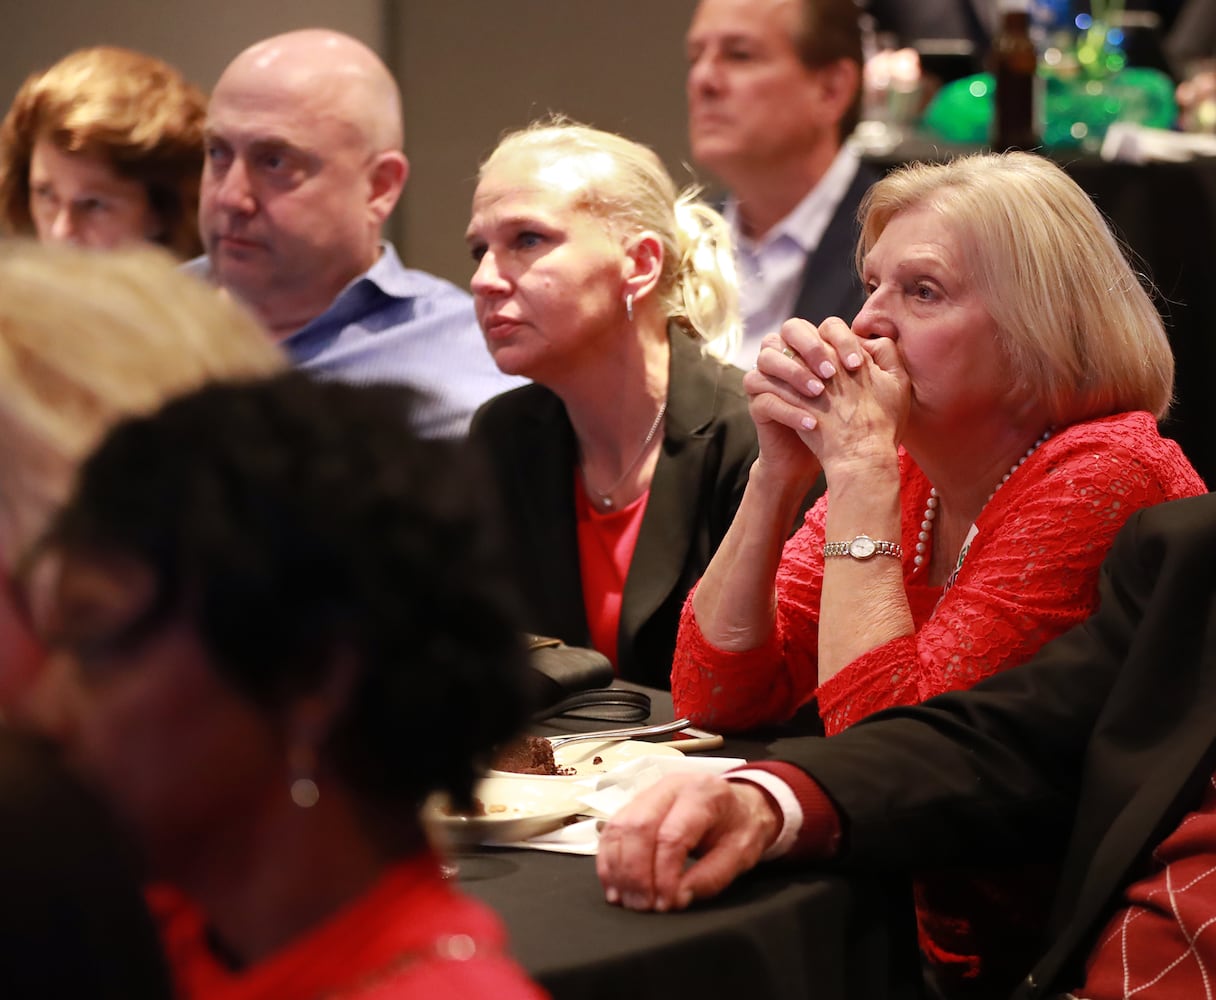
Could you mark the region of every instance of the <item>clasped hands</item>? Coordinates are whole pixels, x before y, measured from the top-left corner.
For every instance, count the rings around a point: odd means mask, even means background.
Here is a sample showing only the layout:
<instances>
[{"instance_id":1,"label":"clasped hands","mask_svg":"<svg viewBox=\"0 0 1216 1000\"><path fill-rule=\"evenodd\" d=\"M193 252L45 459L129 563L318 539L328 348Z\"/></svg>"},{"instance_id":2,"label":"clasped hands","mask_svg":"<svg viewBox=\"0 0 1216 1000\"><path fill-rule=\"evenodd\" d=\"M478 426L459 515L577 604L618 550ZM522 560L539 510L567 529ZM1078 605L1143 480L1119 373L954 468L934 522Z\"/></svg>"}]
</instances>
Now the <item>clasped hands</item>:
<instances>
[{"instance_id":1,"label":"clasped hands","mask_svg":"<svg viewBox=\"0 0 1216 1000\"><path fill-rule=\"evenodd\" d=\"M910 392L908 379L894 341L885 337L861 338L843 320L832 317L817 326L796 318L785 322L779 334L765 335L755 369L745 375L744 386L751 399L750 410L757 428L762 456L794 462L806 459L806 449L815 455L826 469L835 458L848 455L859 445L881 438L898 440L907 413ZM802 443L803 455L796 454L794 437Z\"/></svg>"}]
</instances>

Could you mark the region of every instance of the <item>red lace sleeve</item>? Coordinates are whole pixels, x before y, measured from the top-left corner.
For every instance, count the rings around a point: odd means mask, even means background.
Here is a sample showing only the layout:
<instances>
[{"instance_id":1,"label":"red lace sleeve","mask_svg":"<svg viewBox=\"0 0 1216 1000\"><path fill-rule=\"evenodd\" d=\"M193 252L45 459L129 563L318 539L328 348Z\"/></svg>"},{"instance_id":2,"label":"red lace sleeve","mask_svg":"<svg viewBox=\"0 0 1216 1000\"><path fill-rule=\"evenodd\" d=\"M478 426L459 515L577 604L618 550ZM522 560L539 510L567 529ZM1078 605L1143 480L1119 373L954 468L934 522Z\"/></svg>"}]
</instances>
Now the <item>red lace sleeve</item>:
<instances>
[{"instance_id":1,"label":"red lace sleeve","mask_svg":"<svg viewBox=\"0 0 1216 1000\"><path fill-rule=\"evenodd\" d=\"M1051 438L994 497L975 524L978 531L954 585L925 619L917 619L917 634L887 643L858 658L818 690L819 707L829 735L882 708L919 702L942 692L970 687L982 678L1026 661L1045 643L1088 617L1096 607L1098 570L1118 530L1134 511L1163 501L1206 492L1205 485L1173 441L1161 438L1151 414L1130 413L1079 424Z\"/></svg>"},{"instance_id":2,"label":"red lace sleeve","mask_svg":"<svg viewBox=\"0 0 1216 1000\"><path fill-rule=\"evenodd\" d=\"M714 731L737 732L789 718L799 706L813 696L817 683L818 620L823 568L822 548L826 513L826 496L807 513L804 524L786 543L776 583L778 597L776 626L763 646L741 653L725 652L708 642L698 627L692 605L694 590L685 602L679 628L672 670L672 692L676 713Z\"/></svg>"}]
</instances>

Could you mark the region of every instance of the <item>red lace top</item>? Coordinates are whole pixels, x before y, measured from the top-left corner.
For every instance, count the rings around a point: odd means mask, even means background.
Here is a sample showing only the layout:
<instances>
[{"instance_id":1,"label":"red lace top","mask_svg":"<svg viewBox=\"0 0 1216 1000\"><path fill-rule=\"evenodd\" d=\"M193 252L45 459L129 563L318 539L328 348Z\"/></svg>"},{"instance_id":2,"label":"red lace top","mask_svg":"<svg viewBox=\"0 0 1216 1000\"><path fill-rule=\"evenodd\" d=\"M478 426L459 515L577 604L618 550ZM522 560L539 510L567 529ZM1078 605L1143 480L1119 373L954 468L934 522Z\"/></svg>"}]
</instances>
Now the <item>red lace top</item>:
<instances>
[{"instance_id":1,"label":"red lace top","mask_svg":"<svg viewBox=\"0 0 1216 1000\"><path fill-rule=\"evenodd\" d=\"M172 888L158 887L148 897L162 924L162 938L179 996L184 1000L425 1000L436 997L470 1000L493 997L505 1000L542 1000L545 996L506 955L504 935L498 919L480 903L463 896L441 878L435 858L428 853L400 863L384 874L364 895L286 947L250 968L234 970L218 960L208 941L204 914Z\"/></svg>"},{"instance_id":2,"label":"red lace top","mask_svg":"<svg viewBox=\"0 0 1216 1000\"><path fill-rule=\"evenodd\" d=\"M829 735L880 709L919 702L945 691L968 688L985 677L1025 661L1046 642L1088 617L1096 605L1098 569L1117 531L1134 511L1163 501L1207 492L1205 485L1173 441L1160 436L1150 413L1134 412L1086 422L1055 433L997 492L975 523L978 532L950 590L924 583L913 565L915 541L931 484L906 454L901 454L902 538L905 586L917 631L870 650L819 687L817 675L818 623L827 496L808 512L804 526L787 542L776 581L777 615L774 630L763 646L741 653L723 652L707 642L696 625L691 594L683 610L673 665L672 690L677 714L691 717L697 725L720 731L740 731L787 719L815 695Z\"/></svg>"},{"instance_id":3,"label":"red lace top","mask_svg":"<svg viewBox=\"0 0 1216 1000\"><path fill-rule=\"evenodd\" d=\"M944 691L968 688L983 678L1026 661L1046 642L1088 617L1096 606L1098 569L1120 527L1134 511L1164 501L1207 492L1203 482L1173 441L1161 437L1151 414L1136 412L1086 422L1056 433L997 492L976 521L977 533L950 589L925 584L913 563L916 537L931 484L906 454L901 455L902 538L905 586L917 632L870 650L818 687L817 654L826 497L808 513L805 524L786 544L777 579L777 619L768 643L754 650L734 654L713 648L698 630L690 597L684 607L673 666L672 689L676 712L711 730L739 731L786 719L814 696L829 736L881 708L917 703ZM920 944L941 993L953 996L994 996L1009 992L1037 953L1055 874L1040 866L998 875L961 871L922 873L914 883Z\"/></svg>"}]
</instances>

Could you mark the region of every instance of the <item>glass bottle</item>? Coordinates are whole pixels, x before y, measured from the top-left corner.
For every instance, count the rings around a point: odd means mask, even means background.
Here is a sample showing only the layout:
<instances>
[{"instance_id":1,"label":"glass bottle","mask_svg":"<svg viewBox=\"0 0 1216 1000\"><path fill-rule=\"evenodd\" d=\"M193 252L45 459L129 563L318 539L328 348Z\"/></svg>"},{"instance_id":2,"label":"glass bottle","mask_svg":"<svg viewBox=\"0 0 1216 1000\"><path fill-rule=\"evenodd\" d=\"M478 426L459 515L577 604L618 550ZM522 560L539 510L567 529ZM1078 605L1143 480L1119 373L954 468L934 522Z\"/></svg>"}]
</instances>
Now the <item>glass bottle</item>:
<instances>
[{"instance_id":1,"label":"glass bottle","mask_svg":"<svg viewBox=\"0 0 1216 1000\"><path fill-rule=\"evenodd\" d=\"M1000 29L993 41L991 52L992 73L995 81L995 109L992 133L992 148L998 151L1015 149L1032 150L1040 144L1038 114L1037 49L1031 34L1030 0L1000 0Z\"/></svg>"}]
</instances>

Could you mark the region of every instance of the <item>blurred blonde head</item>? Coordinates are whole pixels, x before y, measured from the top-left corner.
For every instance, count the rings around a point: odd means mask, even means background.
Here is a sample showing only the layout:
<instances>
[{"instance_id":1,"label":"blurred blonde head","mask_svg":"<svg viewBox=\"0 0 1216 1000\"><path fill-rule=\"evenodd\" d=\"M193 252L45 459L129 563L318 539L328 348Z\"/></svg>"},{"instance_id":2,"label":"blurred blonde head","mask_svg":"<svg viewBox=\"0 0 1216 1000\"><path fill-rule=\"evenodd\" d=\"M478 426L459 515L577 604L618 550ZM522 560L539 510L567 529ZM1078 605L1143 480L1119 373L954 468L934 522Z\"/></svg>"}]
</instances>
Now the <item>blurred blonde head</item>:
<instances>
[{"instance_id":1,"label":"blurred blonde head","mask_svg":"<svg viewBox=\"0 0 1216 1000\"><path fill-rule=\"evenodd\" d=\"M170 65L151 56L121 48L102 46L74 51L45 71L29 76L16 95L0 129L0 225L16 235L32 233L29 174L35 143L44 138L64 153L93 156L124 178L142 183L161 226L158 241L183 259L201 252L197 226L198 193L203 161L203 129L207 97Z\"/></svg>"},{"instance_id":2,"label":"blurred blonde head","mask_svg":"<svg viewBox=\"0 0 1216 1000\"><path fill-rule=\"evenodd\" d=\"M857 252L858 268L894 215L914 207L930 207L962 242L973 268L969 277L979 291L1003 341L1015 380L1039 403L1055 427L1129 410L1145 410L1160 418L1168 411L1173 385L1173 357L1159 313L1097 208L1085 192L1059 167L1040 156L1018 153L969 155L944 164L915 164L890 174L872 188L862 206L862 231Z\"/></svg>"},{"instance_id":3,"label":"blurred blonde head","mask_svg":"<svg viewBox=\"0 0 1216 1000\"><path fill-rule=\"evenodd\" d=\"M68 494L75 467L113 423L126 415L149 412L165 399L214 379L265 374L283 368L285 359L250 314L214 289L182 273L166 253L150 246L102 253L16 241L0 245L0 441L4 441L4 460L0 464L0 569L10 572Z\"/></svg>"},{"instance_id":4,"label":"blurred blonde head","mask_svg":"<svg viewBox=\"0 0 1216 1000\"><path fill-rule=\"evenodd\" d=\"M575 205L601 219L623 240L645 231L654 232L663 246L663 263L657 290L663 314L688 335L703 340L714 354L726 354L739 336L738 293L729 228L717 212L698 200L698 191L692 187L680 192L658 157L649 147L612 133L555 116L506 135L482 165L479 176L484 177L499 160L524 152L561 160L563 168L579 173L582 183Z\"/></svg>"}]
</instances>

